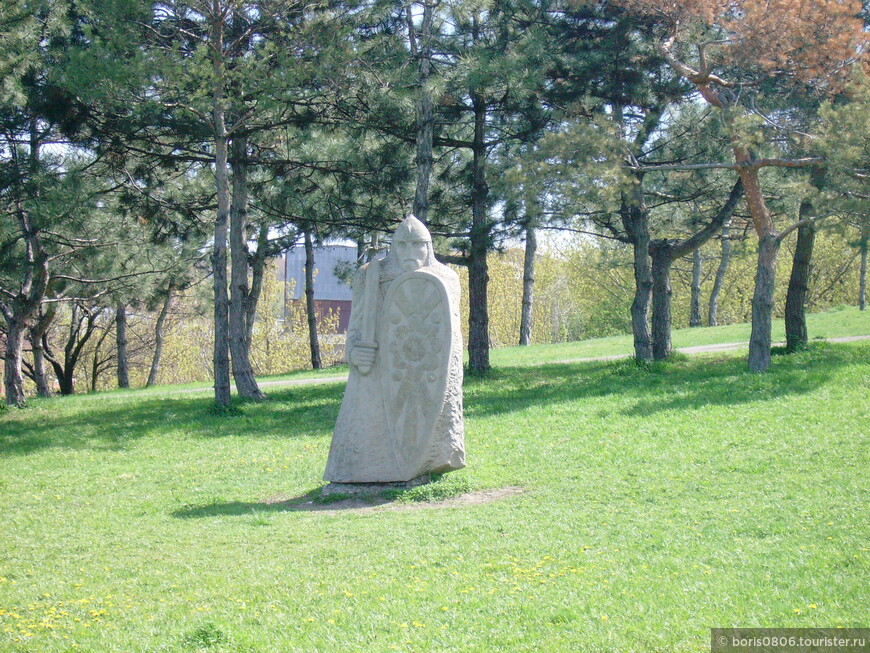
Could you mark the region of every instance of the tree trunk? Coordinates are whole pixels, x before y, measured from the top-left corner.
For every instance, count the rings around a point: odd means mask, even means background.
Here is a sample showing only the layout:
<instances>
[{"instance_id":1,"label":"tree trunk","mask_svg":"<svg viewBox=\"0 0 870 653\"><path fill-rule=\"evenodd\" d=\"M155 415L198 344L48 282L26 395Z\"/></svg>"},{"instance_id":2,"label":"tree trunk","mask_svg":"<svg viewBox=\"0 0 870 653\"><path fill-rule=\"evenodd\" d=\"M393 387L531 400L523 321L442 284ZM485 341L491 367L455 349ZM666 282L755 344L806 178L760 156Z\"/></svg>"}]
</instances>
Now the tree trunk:
<instances>
[{"instance_id":1,"label":"tree trunk","mask_svg":"<svg viewBox=\"0 0 870 653\"><path fill-rule=\"evenodd\" d=\"M246 304L246 348L250 357L257 308L262 291L263 282L266 268L268 237L269 225L262 224L258 236L258 248L253 260L251 285Z\"/></svg>"},{"instance_id":2,"label":"tree trunk","mask_svg":"<svg viewBox=\"0 0 870 653\"><path fill-rule=\"evenodd\" d=\"M411 2L407 8L407 17L411 52L414 57L419 59L419 71L420 89L417 104L416 147L416 160L417 174L415 195L413 207L414 215L425 224L428 224L428 191L433 161L434 114L428 84L431 72L431 31L433 19L433 3L429 0L423 0L423 14L418 43L413 23Z\"/></svg>"},{"instance_id":3,"label":"tree trunk","mask_svg":"<svg viewBox=\"0 0 870 653\"><path fill-rule=\"evenodd\" d=\"M700 307L701 301L701 288L702 262L700 246L693 251L692 280L691 289L690 316L689 327L698 327L702 326L701 311Z\"/></svg>"},{"instance_id":4,"label":"tree trunk","mask_svg":"<svg viewBox=\"0 0 870 653\"><path fill-rule=\"evenodd\" d=\"M313 242L310 228L306 228L304 232L305 262L305 285L306 307L309 331L309 337L312 369L322 369L322 362L317 327L317 320L315 300L314 275L314 268L315 264Z\"/></svg>"},{"instance_id":5,"label":"tree trunk","mask_svg":"<svg viewBox=\"0 0 870 653\"><path fill-rule=\"evenodd\" d=\"M749 369L753 372L764 372L769 368L771 357L771 343L772 315L774 303L773 299L775 283L776 258L780 244L778 237L772 234L766 234L759 239L759 244L755 287L752 303L752 319L749 354Z\"/></svg>"},{"instance_id":6,"label":"tree trunk","mask_svg":"<svg viewBox=\"0 0 870 653\"><path fill-rule=\"evenodd\" d=\"M631 311L635 356L637 360L647 361L653 358L649 323L649 309L652 286L652 277L649 253L650 239L646 212L643 201L642 176L638 175L631 189L622 197L620 214L624 229L630 240L633 248L633 266L635 282L635 291Z\"/></svg>"},{"instance_id":7,"label":"tree trunk","mask_svg":"<svg viewBox=\"0 0 870 653\"><path fill-rule=\"evenodd\" d=\"M117 364L117 380L119 388L129 388L129 378L127 328L126 306L122 304L117 307L115 316L116 330Z\"/></svg>"},{"instance_id":8,"label":"tree trunk","mask_svg":"<svg viewBox=\"0 0 870 653\"><path fill-rule=\"evenodd\" d=\"M155 325L155 345L148 377L145 387L152 387L157 383L164 342L164 330L165 322L171 305L173 289L173 285L170 284L167 288L166 295Z\"/></svg>"},{"instance_id":9,"label":"tree trunk","mask_svg":"<svg viewBox=\"0 0 870 653\"><path fill-rule=\"evenodd\" d=\"M489 277L488 272L487 253L489 245L489 226L487 222L487 199L489 191L485 174L485 158L486 154L485 135L487 110L485 102L479 95L473 93L472 98L475 119L473 145L473 180L471 193L472 205L472 223L470 233L469 261L469 371L478 374L486 373L490 368L489 351L488 288Z\"/></svg>"},{"instance_id":10,"label":"tree trunk","mask_svg":"<svg viewBox=\"0 0 870 653\"><path fill-rule=\"evenodd\" d=\"M768 369L770 362L771 333L776 260L780 243L764 198L759 178L759 169L753 165L752 156L746 147L738 144L734 146L735 162L740 165L738 172L744 186L747 204L759 242L755 289L752 302L752 323L748 365L751 372L763 372Z\"/></svg>"},{"instance_id":11,"label":"tree trunk","mask_svg":"<svg viewBox=\"0 0 870 653\"><path fill-rule=\"evenodd\" d=\"M215 14L211 26L211 52L214 75L212 92L215 157L215 181L218 208L215 222L212 261L214 301L214 338L213 357L215 400L217 407L222 408L229 406L231 401L229 347L228 291L227 286L227 250L228 224L231 205L228 171L228 141L224 101L223 23Z\"/></svg>"},{"instance_id":12,"label":"tree trunk","mask_svg":"<svg viewBox=\"0 0 870 653\"><path fill-rule=\"evenodd\" d=\"M42 347L41 337L33 337L31 340L31 346L34 364L34 378L38 397L46 398L52 396L51 390L46 373L44 351Z\"/></svg>"},{"instance_id":13,"label":"tree trunk","mask_svg":"<svg viewBox=\"0 0 870 653\"><path fill-rule=\"evenodd\" d=\"M648 322L651 291L652 286L651 267L647 252L648 240L648 236L633 244L634 256L635 293L631 308L631 313L635 355L638 360L650 360L652 356L651 338Z\"/></svg>"},{"instance_id":14,"label":"tree trunk","mask_svg":"<svg viewBox=\"0 0 870 653\"><path fill-rule=\"evenodd\" d=\"M64 369L57 375L58 377L59 391L62 396L70 396L75 394L75 389L74 385L75 381L74 376L71 370Z\"/></svg>"},{"instance_id":15,"label":"tree trunk","mask_svg":"<svg viewBox=\"0 0 870 653\"><path fill-rule=\"evenodd\" d=\"M861 234L860 247L860 268L858 304L861 311L866 310L866 287L868 255L868 244L870 244L870 219L865 216Z\"/></svg>"},{"instance_id":16,"label":"tree trunk","mask_svg":"<svg viewBox=\"0 0 870 653\"><path fill-rule=\"evenodd\" d=\"M74 365L69 364L72 351L68 340L63 362L62 362L49 353L49 349L45 337L43 341L44 350L48 359L51 364L58 382L59 393L64 396L68 396L74 394Z\"/></svg>"},{"instance_id":17,"label":"tree trunk","mask_svg":"<svg viewBox=\"0 0 870 653\"><path fill-rule=\"evenodd\" d=\"M91 372L90 385L89 389L91 393L95 393L97 390L97 385L99 373L99 360L98 356L99 352L99 348L97 348L92 359L91 364Z\"/></svg>"},{"instance_id":18,"label":"tree trunk","mask_svg":"<svg viewBox=\"0 0 870 653\"><path fill-rule=\"evenodd\" d=\"M92 393L97 391L98 379L101 371L100 366L101 362L99 356L100 351L103 344L110 331L111 330L107 327L103 332L96 345L93 354L91 368L90 390ZM129 384L125 387L129 387Z\"/></svg>"},{"instance_id":19,"label":"tree trunk","mask_svg":"<svg viewBox=\"0 0 870 653\"><path fill-rule=\"evenodd\" d=\"M718 302L721 291L730 260L732 244L729 238L729 227L725 226L722 230L721 235L721 255L709 301L708 314L708 326L718 326Z\"/></svg>"},{"instance_id":20,"label":"tree trunk","mask_svg":"<svg viewBox=\"0 0 870 653\"><path fill-rule=\"evenodd\" d=\"M32 225L30 217L22 202L26 191L16 183L15 213L25 250L25 261L22 272L23 279L17 296L8 304L0 301L0 309L7 325L7 342L5 356L5 368L4 381L7 405L23 406L25 402L22 367L23 336L33 316L41 306L49 284L49 258L43 248L39 230ZM34 119L30 126L30 149L29 158L31 175L35 175L39 159L39 142L38 127ZM38 188L29 192L38 195Z\"/></svg>"},{"instance_id":21,"label":"tree trunk","mask_svg":"<svg viewBox=\"0 0 870 653\"><path fill-rule=\"evenodd\" d=\"M671 301L672 291L670 283L670 273L672 262L670 247L668 241L655 241L650 245L652 288L652 352L654 360L664 360L671 354Z\"/></svg>"},{"instance_id":22,"label":"tree trunk","mask_svg":"<svg viewBox=\"0 0 870 653\"><path fill-rule=\"evenodd\" d=\"M54 356L47 345L47 341L43 337L43 344L46 356L53 368L58 379L60 394L65 396L75 394L75 371L81 358L85 346L92 336L97 326L97 321L103 311L100 307L93 311L74 303L71 317L68 335L64 348L64 353L62 361Z\"/></svg>"},{"instance_id":23,"label":"tree trunk","mask_svg":"<svg viewBox=\"0 0 870 653\"><path fill-rule=\"evenodd\" d=\"M46 372L43 339L51 325L56 313L56 304L50 303L44 313L41 312L29 335L34 364L33 365L34 379L38 396L44 398L53 396Z\"/></svg>"},{"instance_id":24,"label":"tree trunk","mask_svg":"<svg viewBox=\"0 0 870 653\"><path fill-rule=\"evenodd\" d=\"M534 290L535 266L535 259L537 247L536 232L534 225L527 222L525 228L526 237L523 274L523 290L521 310L521 320L519 345L524 346L531 344L533 298Z\"/></svg>"},{"instance_id":25,"label":"tree trunk","mask_svg":"<svg viewBox=\"0 0 870 653\"><path fill-rule=\"evenodd\" d=\"M23 340L24 329L22 323L16 319L7 320L4 377L4 385L7 404L20 407L26 405L26 400L23 385L22 362Z\"/></svg>"},{"instance_id":26,"label":"tree trunk","mask_svg":"<svg viewBox=\"0 0 870 653\"><path fill-rule=\"evenodd\" d=\"M239 135L232 138L232 195L230 215L231 287L229 310L229 346L231 354L233 379L239 396L250 399L264 399L265 395L259 389L252 367L248 348L247 305L249 295L248 278L248 260L250 253L246 242L248 193L247 188L247 139Z\"/></svg>"},{"instance_id":27,"label":"tree trunk","mask_svg":"<svg viewBox=\"0 0 870 653\"><path fill-rule=\"evenodd\" d=\"M785 306L786 351L791 354L806 346L808 342L808 335L806 323L805 309L809 291L809 286L812 270L812 259L816 230L816 223L810 222L799 226ZM803 201L800 206L799 219L803 220L809 213L811 206L810 201Z\"/></svg>"}]
</instances>

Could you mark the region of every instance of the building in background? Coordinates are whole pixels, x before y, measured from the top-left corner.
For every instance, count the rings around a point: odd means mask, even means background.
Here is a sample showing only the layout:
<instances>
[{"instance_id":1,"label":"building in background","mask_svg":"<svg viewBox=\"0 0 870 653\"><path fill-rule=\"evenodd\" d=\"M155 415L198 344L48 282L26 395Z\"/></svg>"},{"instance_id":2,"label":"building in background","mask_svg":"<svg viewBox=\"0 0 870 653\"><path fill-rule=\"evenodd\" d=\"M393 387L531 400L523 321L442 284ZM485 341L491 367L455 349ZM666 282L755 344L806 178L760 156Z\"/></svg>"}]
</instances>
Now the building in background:
<instances>
[{"instance_id":1,"label":"building in background","mask_svg":"<svg viewBox=\"0 0 870 653\"><path fill-rule=\"evenodd\" d=\"M315 266L315 305L318 322L331 313L339 317L338 333L346 334L349 323L352 294L351 281L357 262L357 250L356 246L338 245L328 245L315 248L314 252ZM298 246L279 259L278 279L285 282L285 307L288 302L305 302L305 255L304 248ZM346 281L335 273L343 271L348 272L344 276Z\"/></svg>"}]
</instances>

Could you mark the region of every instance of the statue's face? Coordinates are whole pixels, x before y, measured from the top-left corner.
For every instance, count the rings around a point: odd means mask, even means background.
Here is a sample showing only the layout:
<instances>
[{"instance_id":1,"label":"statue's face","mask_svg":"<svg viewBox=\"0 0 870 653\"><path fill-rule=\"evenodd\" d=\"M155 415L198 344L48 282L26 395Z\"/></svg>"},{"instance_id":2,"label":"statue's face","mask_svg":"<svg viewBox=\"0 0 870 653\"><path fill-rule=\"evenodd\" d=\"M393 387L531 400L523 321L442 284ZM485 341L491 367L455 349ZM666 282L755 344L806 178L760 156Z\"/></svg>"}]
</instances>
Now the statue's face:
<instances>
[{"instance_id":1,"label":"statue's face","mask_svg":"<svg viewBox=\"0 0 870 653\"><path fill-rule=\"evenodd\" d=\"M424 266L428 253L428 243L425 241L403 241L395 243L397 260L401 268L406 272L411 272Z\"/></svg>"}]
</instances>

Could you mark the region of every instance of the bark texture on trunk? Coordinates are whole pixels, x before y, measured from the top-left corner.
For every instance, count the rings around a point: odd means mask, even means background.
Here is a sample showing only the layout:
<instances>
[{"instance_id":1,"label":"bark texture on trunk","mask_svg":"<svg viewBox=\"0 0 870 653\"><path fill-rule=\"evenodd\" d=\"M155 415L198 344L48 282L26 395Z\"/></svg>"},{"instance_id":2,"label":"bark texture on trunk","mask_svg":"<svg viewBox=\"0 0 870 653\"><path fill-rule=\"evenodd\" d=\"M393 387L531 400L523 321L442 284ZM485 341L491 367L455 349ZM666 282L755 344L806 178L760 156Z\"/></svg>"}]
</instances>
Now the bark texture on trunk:
<instances>
[{"instance_id":1,"label":"bark texture on trunk","mask_svg":"<svg viewBox=\"0 0 870 653\"><path fill-rule=\"evenodd\" d=\"M866 310L866 297L868 257L868 249L870 249L870 219L865 217L865 222L862 229L860 244L860 267L858 304L861 311Z\"/></svg>"},{"instance_id":2,"label":"bark texture on trunk","mask_svg":"<svg viewBox=\"0 0 870 653\"><path fill-rule=\"evenodd\" d=\"M68 373L65 369L61 368L60 372L57 374L58 378L59 393L63 396L70 396L75 394L75 380L71 371Z\"/></svg>"},{"instance_id":3,"label":"bark texture on trunk","mask_svg":"<svg viewBox=\"0 0 870 653\"><path fill-rule=\"evenodd\" d=\"M635 283L635 291L631 309L632 328L634 344L635 358L642 361L651 360L653 356L649 322L649 310L652 287L652 273L649 255L650 236L647 216L643 199L642 176L638 175L633 187L628 193L624 194L621 203L620 214L624 229L628 235L633 249L633 267Z\"/></svg>"},{"instance_id":4,"label":"bark texture on trunk","mask_svg":"<svg viewBox=\"0 0 870 653\"><path fill-rule=\"evenodd\" d=\"M6 326L6 344L4 372L6 404L16 406L24 406L26 402L23 386L22 359L24 325L17 319L7 319Z\"/></svg>"},{"instance_id":5,"label":"bark texture on trunk","mask_svg":"<svg viewBox=\"0 0 870 653\"><path fill-rule=\"evenodd\" d=\"M246 347L249 357L253 338L253 332L256 319L256 313L262 290L264 277L266 269L268 238L269 227L266 223L260 226L258 237L258 249L253 258L251 286L248 295L248 299L246 303Z\"/></svg>"},{"instance_id":6,"label":"bark texture on trunk","mask_svg":"<svg viewBox=\"0 0 870 653\"><path fill-rule=\"evenodd\" d=\"M647 254L649 239L648 233L644 238L640 238L633 245L634 276L635 280L635 291L631 311L635 356L639 360L650 360L652 356L651 336L648 322L652 285L652 273L650 260Z\"/></svg>"},{"instance_id":7,"label":"bark texture on trunk","mask_svg":"<svg viewBox=\"0 0 870 653\"><path fill-rule=\"evenodd\" d=\"M805 311L812 271L812 258L817 227L812 221L799 226L785 306L786 352L792 353L807 345L808 339ZM802 201L800 208L800 216L801 220L805 219L809 214L811 206L809 201Z\"/></svg>"},{"instance_id":8,"label":"bark texture on trunk","mask_svg":"<svg viewBox=\"0 0 870 653\"><path fill-rule=\"evenodd\" d=\"M52 396L51 390L46 373L44 351L42 347L41 339L32 338L31 345L33 359L34 379L36 386L37 396L45 398Z\"/></svg>"},{"instance_id":9,"label":"bark texture on trunk","mask_svg":"<svg viewBox=\"0 0 870 653\"><path fill-rule=\"evenodd\" d=\"M770 364L771 356L773 297L775 282L775 270L780 241L776 232L764 198L759 178L759 169L753 165L749 150L742 146L734 146L735 162L742 165L738 171L744 185L747 203L759 241L755 288L752 303L752 322L748 365L751 372L765 372Z\"/></svg>"},{"instance_id":10,"label":"bark texture on trunk","mask_svg":"<svg viewBox=\"0 0 870 653\"><path fill-rule=\"evenodd\" d=\"M772 316L774 304L774 296L776 259L780 244L779 238L771 233L759 239L757 266L754 294L752 301L752 320L749 353L749 369L753 372L765 372L769 367L771 359L772 323Z\"/></svg>"},{"instance_id":11,"label":"bark texture on trunk","mask_svg":"<svg viewBox=\"0 0 870 653\"><path fill-rule=\"evenodd\" d=\"M45 398L52 396L51 388L46 371L46 362L43 344L43 338L48 331L54 319L56 312L56 303L50 303L44 312L40 312L35 324L31 328L29 334L33 359L33 365L34 381L36 385L37 396Z\"/></svg>"},{"instance_id":12,"label":"bark texture on trunk","mask_svg":"<svg viewBox=\"0 0 870 653\"><path fill-rule=\"evenodd\" d=\"M472 205L472 220L468 261L469 273L469 372L481 374L490 370L489 348L488 289L489 276L488 272L487 253L489 246L489 226L487 220L487 201L489 190L486 180L485 169L486 146L485 139L487 109L484 99L477 94L473 94L472 99L474 110L473 169L473 179L471 195Z\"/></svg>"},{"instance_id":13,"label":"bark texture on trunk","mask_svg":"<svg viewBox=\"0 0 870 653\"><path fill-rule=\"evenodd\" d=\"M4 386L7 405L23 406L25 402L22 367L23 335L31 325L31 321L41 307L49 286L49 258L43 247L39 231L32 223L30 215L23 203L25 196L38 196L39 188L26 189L18 178L14 184L15 197L14 211L19 233L24 245L24 260L21 269L21 285L15 297L8 302L0 301L0 310L6 322L7 334L4 369ZM39 164L40 152L39 129L35 119L30 123L28 164L31 176L35 176Z\"/></svg>"},{"instance_id":14,"label":"bark texture on trunk","mask_svg":"<svg viewBox=\"0 0 870 653\"><path fill-rule=\"evenodd\" d=\"M708 326L718 326L718 302L730 261L732 245L729 236L729 227L725 226L722 230L721 237L721 253L720 260L715 277L709 300L708 313Z\"/></svg>"},{"instance_id":15,"label":"bark texture on trunk","mask_svg":"<svg viewBox=\"0 0 870 653\"><path fill-rule=\"evenodd\" d=\"M670 281L670 271L672 263L670 244L666 241L653 241L649 249L651 257L652 295L652 351L654 360L664 360L670 355L672 347L671 340L671 301L672 291Z\"/></svg>"},{"instance_id":16,"label":"bark texture on trunk","mask_svg":"<svg viewBox=\"0 0 870 653\"><path fill-rule=\"evenodd\" d=\"M212 92L212 126L214 134L216 196L218 205L214 229L214 239L212 261L214 304L214 333L213 366L215 401L219 408L229 407L231 400L229 346L227 255L228 224L231 205L228 165L228 140L224 99L224 56L222 11L217 0L213 0L213 12L211 30L211 52L214 77Z\"/></svg>"},{"instance_id":17,"label":"bark texture on trunk","mask_svg":"<svg viewBox=\"0 0 870 653\"><path fill-rule=\"evenodd\" d=\"M164 336L165 322L170 309L173 296L174 287L170 284L167 289L166 295L155 325L155 344L146 387L154 386L157 382L160 366L164 341Z\"/></svg>"},{"instance_id":18,"label":"bark texture on trunk","mask_svg":"<svg viewBox=\"0 0 870 653\"><path fill-rule=\"evenodd\" d=\"M700 246L693 251L692 283L691 288L690 312L689 327L698 327L702 326L701 309L701 292L702 260Z\"/></svg>"},{"instance_id":19,"label":"bark texture on trunk","mask_svg":"<svg viewBox=\"0 0 870 653\"><path fill-rule=\"evenodd\" d=\"M428 224L428 190L433 162L434 115L431 95L429 91L428 84L431 73L431 34L434 10L434 6L430 0L423 0L423 15L418 36L413 23L411 3L407 8L407 16L410 44L412 56L419 60L419 73L420 87L416 110L417 114L416 137L416 162L417 172L416 187L413 208L414 215L425 224Z\"/></svg>"},{"instance_id":20,"label":"bark texture on trunk","mask_svg":"<svg viewBox=\"0 0 870 653\"><path fill-rule=\"evenodd\" d=\"M315 264L313 242L310 228L304 230L305 264L305 285L306 307L309 332L309 339L312 369L322 369L322 364L317 325L316 304L315 306L314 269Z\"/></svg>"},{"instance_id":21,"label":"bark texture on trunk","mask_svg":"<svg viewBox=\"0 0 870 653\"><path fill-rule=\"evenodd\" d=\"M129 388L128 342L127 337L127 321L126 306L122 304L116 308L115 318L116 334L117 364L117 382L119 388Z\"/></svg>"},{"instance_id":22,"label":"bark texture on trunk","mask_svg":"<svg viewBox=\"0 0 870 653\"><path fill-rule=\"evenodd\" d=\"M231 257L231 290L229 304L229 346L231 354L233 379L239 396L250 399L264 399L265 395L260 391L252 368L248 346L248 314L247 305L249 296L248 277L248 259L250 253L246 242L248 193L247 188L247 139L239 135L232 138L232 193L229 234Z\"/></svg>"},{"instance_id":23,"label":"bark texture on trunk","mask_svg":"<svg viewBox=\"0 0 870 653\"><path fill-rule=\"evenodd\" d=\"M525 229L526 238L525 245L523 276L523 288L519 345L526 346L531 343L535 271L535 261L537 246L536 231L534 225L527 223Z\"/></svg>"}]
</instances>

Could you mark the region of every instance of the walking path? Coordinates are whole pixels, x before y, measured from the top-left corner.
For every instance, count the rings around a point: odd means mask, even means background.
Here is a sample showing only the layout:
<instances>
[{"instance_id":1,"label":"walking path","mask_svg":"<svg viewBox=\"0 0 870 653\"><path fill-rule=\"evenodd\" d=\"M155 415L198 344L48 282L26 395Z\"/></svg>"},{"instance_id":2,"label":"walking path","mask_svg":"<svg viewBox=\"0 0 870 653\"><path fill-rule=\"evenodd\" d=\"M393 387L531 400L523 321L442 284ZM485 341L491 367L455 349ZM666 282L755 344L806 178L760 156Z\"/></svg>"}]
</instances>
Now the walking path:
<instances>
[{"instance_id":1,"label":"walking path","mask_svg":"<svg viewBox=\"0 0 870 653\"><path fill-rule=\"evenodd\" d=\"M260 388L331 383L346 381L347 374L334 376L266 381L259 382ZM694 346L674 349L678 352L687 355L725 351L731 351L748 346L749 342L733 342ZM617 360L631 357L631 354L619 354L615 355L547 361L535 364L541 365L564 364L586 362L595 362ZM198 387L156 392L155 395L199 393L211 390L212 386ZM870 339L870 335L851 336L828 338L823 340L832 343L852 342ZM143 396L141 392L132 393L93 394L87 396L94 397L102 396L108 398L138 396ZM780 345L785 343L776 343Z\"/></svg>"},{"instance_id":2,"label":"walking path","mask_svg":"<svg viewBox=\"0 0 870 653\"><path fill-rule=\"evenodd\" d=\"M712 353L722 351L731 351L749 346L749 342L734 342L732 343L721 343L677 348L673 351L688 355L703 353ZM599 357L569 359L539 363L540 365L553 364L558 364L615 360L630 358L633 354L619 354L607 356ZM835 343L840 343L851 342L870 339L870 335L861 335L857 336L849 336L822 339L826 342ZM786 343L774 343L774 346L784 346Z\"/></svg>"}]
</instances>

